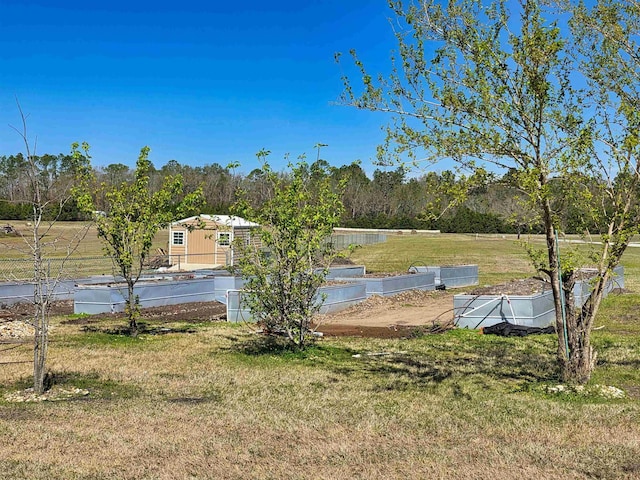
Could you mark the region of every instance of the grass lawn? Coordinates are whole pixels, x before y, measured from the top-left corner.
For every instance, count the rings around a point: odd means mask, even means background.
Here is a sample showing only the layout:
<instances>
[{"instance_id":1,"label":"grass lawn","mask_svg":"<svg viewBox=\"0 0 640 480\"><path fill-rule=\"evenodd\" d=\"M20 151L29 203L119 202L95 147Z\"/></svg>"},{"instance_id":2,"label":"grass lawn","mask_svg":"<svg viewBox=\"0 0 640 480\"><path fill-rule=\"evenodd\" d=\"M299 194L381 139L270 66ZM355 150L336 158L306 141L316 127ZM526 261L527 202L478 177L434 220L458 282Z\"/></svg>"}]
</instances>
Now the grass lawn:
<instances>
[{"instance_id":1,"label":"grass lawn","mask_svg":"<svg viewBox=\"0 0 640 480\"><path fill-rule=\"evenodd\" d=\"M63 277L74 278L105 274L109 275L114 273L113 264L110 258L105 255L102 241L98 238L95 226L85 229L85 222L55 222L50 229L48 224L43 224L40 230L46 263L52 276L56 276L62 265L61 260L68 255L70 246L77 247L65 262ZM19 236L0 234L0 248L2 252L0 259L0 281L27 279L33 276L33 263L31 250L25 241L32 241L33 233L30 226L25 221L11 220L0 220L0 225L9 224L13 225L24 238ZM158 247L168 251L168 229L162 229L156 236L150 252L152 256L156 254ZM78 245L78 238L83 238Z\"/></svg>"},{"instance_id":2,"label":"grass lawn","mask_svg":"<svg viewBox=\"0 0 640 480\"><path fill-rule=\"evenodd\" d=\"M135 338L86 331L55 317L49 363L57 388L86 388L90 394L69 400L27 403L7 402L4 395L29 386L30 364L0 364L0 478L51 479L273 479L525 479L640 478L640 315L638 311L640 253L631 248L625 257L626 281L631 293L610 296L605 302L593 336L600 363L585 393L549 393L548 388L557 385L554 335L502 338L457 329L444 334L392 340L352 338L325 338L301 354L255 336L245 326L220 323L189 325L191 333L145 335ZM510 239L457 236L424 237L392 236L386 244L357 249L352 258L372 270L404 271L414 261L428 264L479 263L482 283L531 275L523 250ZM612 385L628 392L624 398L608 398L597 392L598 385ZM24 348L0 352L0 361L26 359ZM107 320L95 326L109 327Z\"/></svg>"}]
</instances>

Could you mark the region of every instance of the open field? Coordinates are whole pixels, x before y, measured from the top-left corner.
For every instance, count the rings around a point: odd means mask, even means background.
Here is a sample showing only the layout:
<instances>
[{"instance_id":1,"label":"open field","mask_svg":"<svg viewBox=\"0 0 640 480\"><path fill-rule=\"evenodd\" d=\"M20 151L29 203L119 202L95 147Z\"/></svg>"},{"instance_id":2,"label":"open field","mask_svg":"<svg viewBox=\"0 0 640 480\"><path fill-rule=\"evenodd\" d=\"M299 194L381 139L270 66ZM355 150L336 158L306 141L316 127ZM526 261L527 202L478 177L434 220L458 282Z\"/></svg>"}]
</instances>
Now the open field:
<instances>
[{"instance_id":1,"label":"open field","mask_svg":"<svg viewBox=\"0 0 640 480\"><path fill-rule=\"evenodd\" d=\"M88 225L83 222L56 222L46 233L43 242L52 244L47 249L49 255L54 257L66 256L68 244ZM94 226L89 226L86 234L72 256L85 257L91 257L104 255L101 241L97 236L97 232ZM3 248L3 258L20 258L29 257L28 251L25 247L24 240L18 236L0 234L0 243ZM32 235L30 226L24 221L14 221L0 220L0 225L11 224L22 235L28 238ZM168 249L168 230L161 230L156 236L152 250L159 248ZM40 231L45 234L45 226Z\"/></svg>"},{"instance_id":2,"label":"open field","mask_svg":"<svg viewBox=\"0 0 640 480\"><path fill-rule=\"evenodd\" d=\"M41 230L45 252L44 256L50 263L50 271L52 276L56 276L61 265L59 260L67 256L69 245L78 245L65 263L63 276L72 278L76 277L114 273L111 259L104 254L102 243L94 226L87 228L85 222L57 222L48 231L45 226ZM0 225L11 224L25 239L18 236L0 234L0 281L28 278L32 271L32 262L30 249L24 240L30 240L33 234L26 222L0 220ZM161 230L156 237L151 252L153 256L159 247L168 252L168 230ZM82 240L78 243L74 240L81 236Z\"/></svg>"},{"instance_id":3,"label":"open field","mask_svg":"<svg viewBox=\"0 0 640 480\"><path fill-rule=\"evenodd\" d=\"M405 339L325 338L303 354L290 351L253 333L249 327L216 322L157 322L174 332L130 338L100 331L118 326L117 320L106 319L91 325L99 331L84 331L76 316L55 317L50 357L55 389L85 389L89 394L48 402L19 403L7 401L4 396L29 386L30 364L0 364L0 478L51 479L244 479L248 478L353 479L527 479L640 478L640 249L630 249L624 260L628 293L607 298L593 335L600 362L587 393L548 393L548 388L557 384L554 335L502 338L458 330L436 335L415 335ZM482 283L532 275L524 252L512 239L453 236L423 237L390 235L388 243L359 248L351 258L375 271L405 271L409 264L479 263ZM25 348L0 351L0 362L29 359ZM596 391L598 385L611 385L625 390L625 398L607 398Z\"/></svg>"},{"instance_id":4,"label":"open field","mask_svg":"<svg viewBox=\"0 0 640 480\"><path fill-rule=\"evenodd\" d=\"M388 235L388 242L356 249L350 258L356 263L366 265L368 271L376 272L387 271L405 271L410 265L440 265L479 264L479 280L481 285L499 283L517 278L522 278L535 275L535 271L532 266L525 249L515 235L438 234L433 235ZM629 247L622 261L629 280L627 287L640 291L640 247ZM572 252L587 256L592 246L584 244L561 241L560 247L562 255ZM537 248L545 248L545 241L542 235L522 237L521 241L527 241ZM568 239L575 242L579 237L573 236Z\"/></svg>"}]
</instances>

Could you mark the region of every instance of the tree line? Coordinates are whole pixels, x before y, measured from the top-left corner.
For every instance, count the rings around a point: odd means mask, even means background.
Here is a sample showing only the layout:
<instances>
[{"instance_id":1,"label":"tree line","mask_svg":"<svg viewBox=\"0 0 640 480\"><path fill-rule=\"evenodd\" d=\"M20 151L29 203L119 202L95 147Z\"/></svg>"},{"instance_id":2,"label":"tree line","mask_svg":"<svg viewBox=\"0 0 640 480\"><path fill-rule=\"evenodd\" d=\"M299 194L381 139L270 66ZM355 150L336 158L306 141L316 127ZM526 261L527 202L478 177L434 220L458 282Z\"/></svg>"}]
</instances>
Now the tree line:
<instances>
[{"instance_id":1,"label":"tree line","mask_svg":"<svg viewBox=\"0 0 640 480\"><path fill-rule=\"evenodd\" d=\"M469 188L466 179L451 171L429 172L422 175L409 175L409 170L402 166L394 168L377 168L370 177L358 162L338 167L331 166L324 160L320 159L308 165L310 176L326 175L334 186L341 185L341 197L344 209L339 222L342 227L401 229L435 229L451 233L540 233L544 230L541 221L526 204L525 198L518 188L512 172L500 176L486 173L481 181ZM150 189L156 191L167 176L182 175L185 195L201 187L204 200L203 213L229 214L241 191L254 208L258 208L270 198L272 184L265 178L263 170L256 169L247 174L237 173L237 165L223 166L217 163L200 166L191 166L172 159L160 168L150 167ZM27 220L32 215L26 157L20 154L0 156L0 218L7 220ZM71 171L72 159L70 154L33 156L41 173L38 180L44 191L70 186L73 176ZM135 171L121 162L94 169L97 182L108 187L116 187L133 180ZM587 214L579 204L568 204L560 208L562 231L569 233L582 233L591 226L583 224ZM69 221L86 219L74 201L70 201L61 209L53 205L45 210L43 218ZM95 201L97 210L106 210L106 199L98 197ZM291 174L285 171L277 173L285 182ZM561 179L556 179L554 185L560 192L563 187ZM464 200L460 200L458 193L463 190L465 194Z\"/></svg>"}]
</instances>

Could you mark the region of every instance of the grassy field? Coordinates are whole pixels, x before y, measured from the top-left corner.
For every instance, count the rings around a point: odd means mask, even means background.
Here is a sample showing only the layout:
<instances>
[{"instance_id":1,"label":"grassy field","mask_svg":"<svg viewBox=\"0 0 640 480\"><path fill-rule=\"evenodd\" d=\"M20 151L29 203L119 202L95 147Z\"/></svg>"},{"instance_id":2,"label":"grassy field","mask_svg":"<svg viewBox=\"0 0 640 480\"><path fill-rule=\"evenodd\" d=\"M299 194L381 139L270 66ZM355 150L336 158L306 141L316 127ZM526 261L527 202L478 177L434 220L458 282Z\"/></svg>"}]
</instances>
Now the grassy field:
<instances>
[{"instance_id":1,"label":"grassy field","mask_svg":"<svg viewBox=\"0 0 640 480\"><path fill-rule=\"evenodd\" d=\"M73 278L78 277L113 273L113 265L111 259L105 255L102 242L97 236L97 232L94 226L87 227L84 222L56 222L50 229L46 230L46 226L40 230L43 235L44 255L48 262L51 275L55 277L61 266L60 260L68 255L70 245L75 248L65 263L63 277ZM12 224L24 238L20 236L0 234L0 248L2 252L0 259L0 280L16 280L28 278L33 273L33 269L30 248L25 241L31 241L33 234L26 222L0 220L0 225ZM156 254L158 247L168 251L168 230L161 230L156 236L151 252L152 256ZM80 243L75 240L81 238Z\"/></svg>"},{"instance_id":2,"label":"grassy field","mask_svg":"<svg viewBox=\"0 0 640 480\"><path fill-rule=\"evenodd\" d=\"M389 235L387 242L356 249L350 257L355 263L366 265L368 272L402 272L412 265L442 265L475 264L479 265L480 284L494 284L514 279L536 275L522 242L528 242L536 248L545 248L545 241L543 235L524 237L520 241L513 235L437 234L439 235ZM628 287L640 291L640 247L629 247L622 261L629 278ZM594 247L584 244L561 242L560 247L561 255L587 256ZM576 241L578 237L572 237L568 240Z\"/></svg>"},{"instance_id":3,"label":"grassy field","mask_svg":"<svg viewBox=\"0 0 640 480\"><path fill-rule=\"evenodd\" d=\"M86 388L90 394L75 399L34 403L15 403L4 400L6 394L25 388L29 383L29 364L0 365L0 478L24 479L281 479L593 479L640 478L640 325L639 304L640 251L631 248L624 260L628 293L607 298L593 335L600 365L585 393L550 393L548 388L557 385L557 371L554 360L555 338L550 335L503 339L462 330L408 339L325 338L304 353L291 352L254 334L246 326L215 323L189 325L191 332L129 337L87 331L66 322L75 318L55 318L49 359L57 388ZM532 274L522 249L510 239L457 236L421 237L407 235L389 238L388 243L357 249L352 258L372 270L405 270L409 264L479 263L482 283ZM623 399L609 398L598 393L598 385L616 386L628 393ZM24 350L0 351L0 361L24 359ZM94 326L109 327L106 321Z\"/></svg>"}]
</instances>

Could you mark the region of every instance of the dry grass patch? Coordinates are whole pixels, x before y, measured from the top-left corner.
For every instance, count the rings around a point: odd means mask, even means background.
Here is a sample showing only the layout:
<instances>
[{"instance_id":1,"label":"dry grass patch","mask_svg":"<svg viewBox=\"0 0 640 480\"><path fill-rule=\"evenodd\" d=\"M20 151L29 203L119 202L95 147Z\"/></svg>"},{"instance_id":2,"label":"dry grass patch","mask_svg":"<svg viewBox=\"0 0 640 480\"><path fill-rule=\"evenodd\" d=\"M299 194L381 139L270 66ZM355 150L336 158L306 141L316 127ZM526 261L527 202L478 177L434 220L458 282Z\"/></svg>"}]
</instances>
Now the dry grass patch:
<instances>
[{"instance_id":1,"label":"dry grass patch","mask_svg":"<svg viewBox=\"0 0 640 480\"><path fill-rule=\"evenodd\" d=\"M44 479L147 478L159 479L194 478L398 478L636 478L640 471L640 402L631 398L613 401L604 398L550 395L543 388L555 381L554 340L550 335L509 340L462 331L405 340L339 338L321 341L306 352L296 352L252 334L242 327L219 323L201 324L194 332L130 337L82 331L78 326L61 323L58 319L51 349L51 366L60 385L88 389L89 396L66 401L18 404L0 400L0 477ZM1 394L24 387L29 382L27 365L0 370ZM626 365L616 365L614 371L638 378Z\"/></svg>"},{"instance_id":2,"label":"dry grass patch","mask_svg":"<svg viewBox=\"0 0 640 480\"><path fill-rule=\"evenodd\" d=\"M0 247L3 253L0 263L0 279L7 281L20 280L32 277L33 268L30 250L20 234L29 239L33 234L27 221L6 221L0 220L0 224L12 224L20 235L0 235ZM103 245L94 226L90 226L87 232L65 263L61 278L74 278L105 274L109 275L114 273L113 265L111 259L104 255ZM83 232L87 224L83 222L55 222L42 238L44 249L44 257L49 263L50 274L54 277L58 275L62 266L61 262L69 253L68 249L75 246L77 237ZM160 247L168 252L168 230L160 230L156 236L151 251L153 256ZM44 225L39 231L44 234Z\"/></svg>"}]
</instances>

